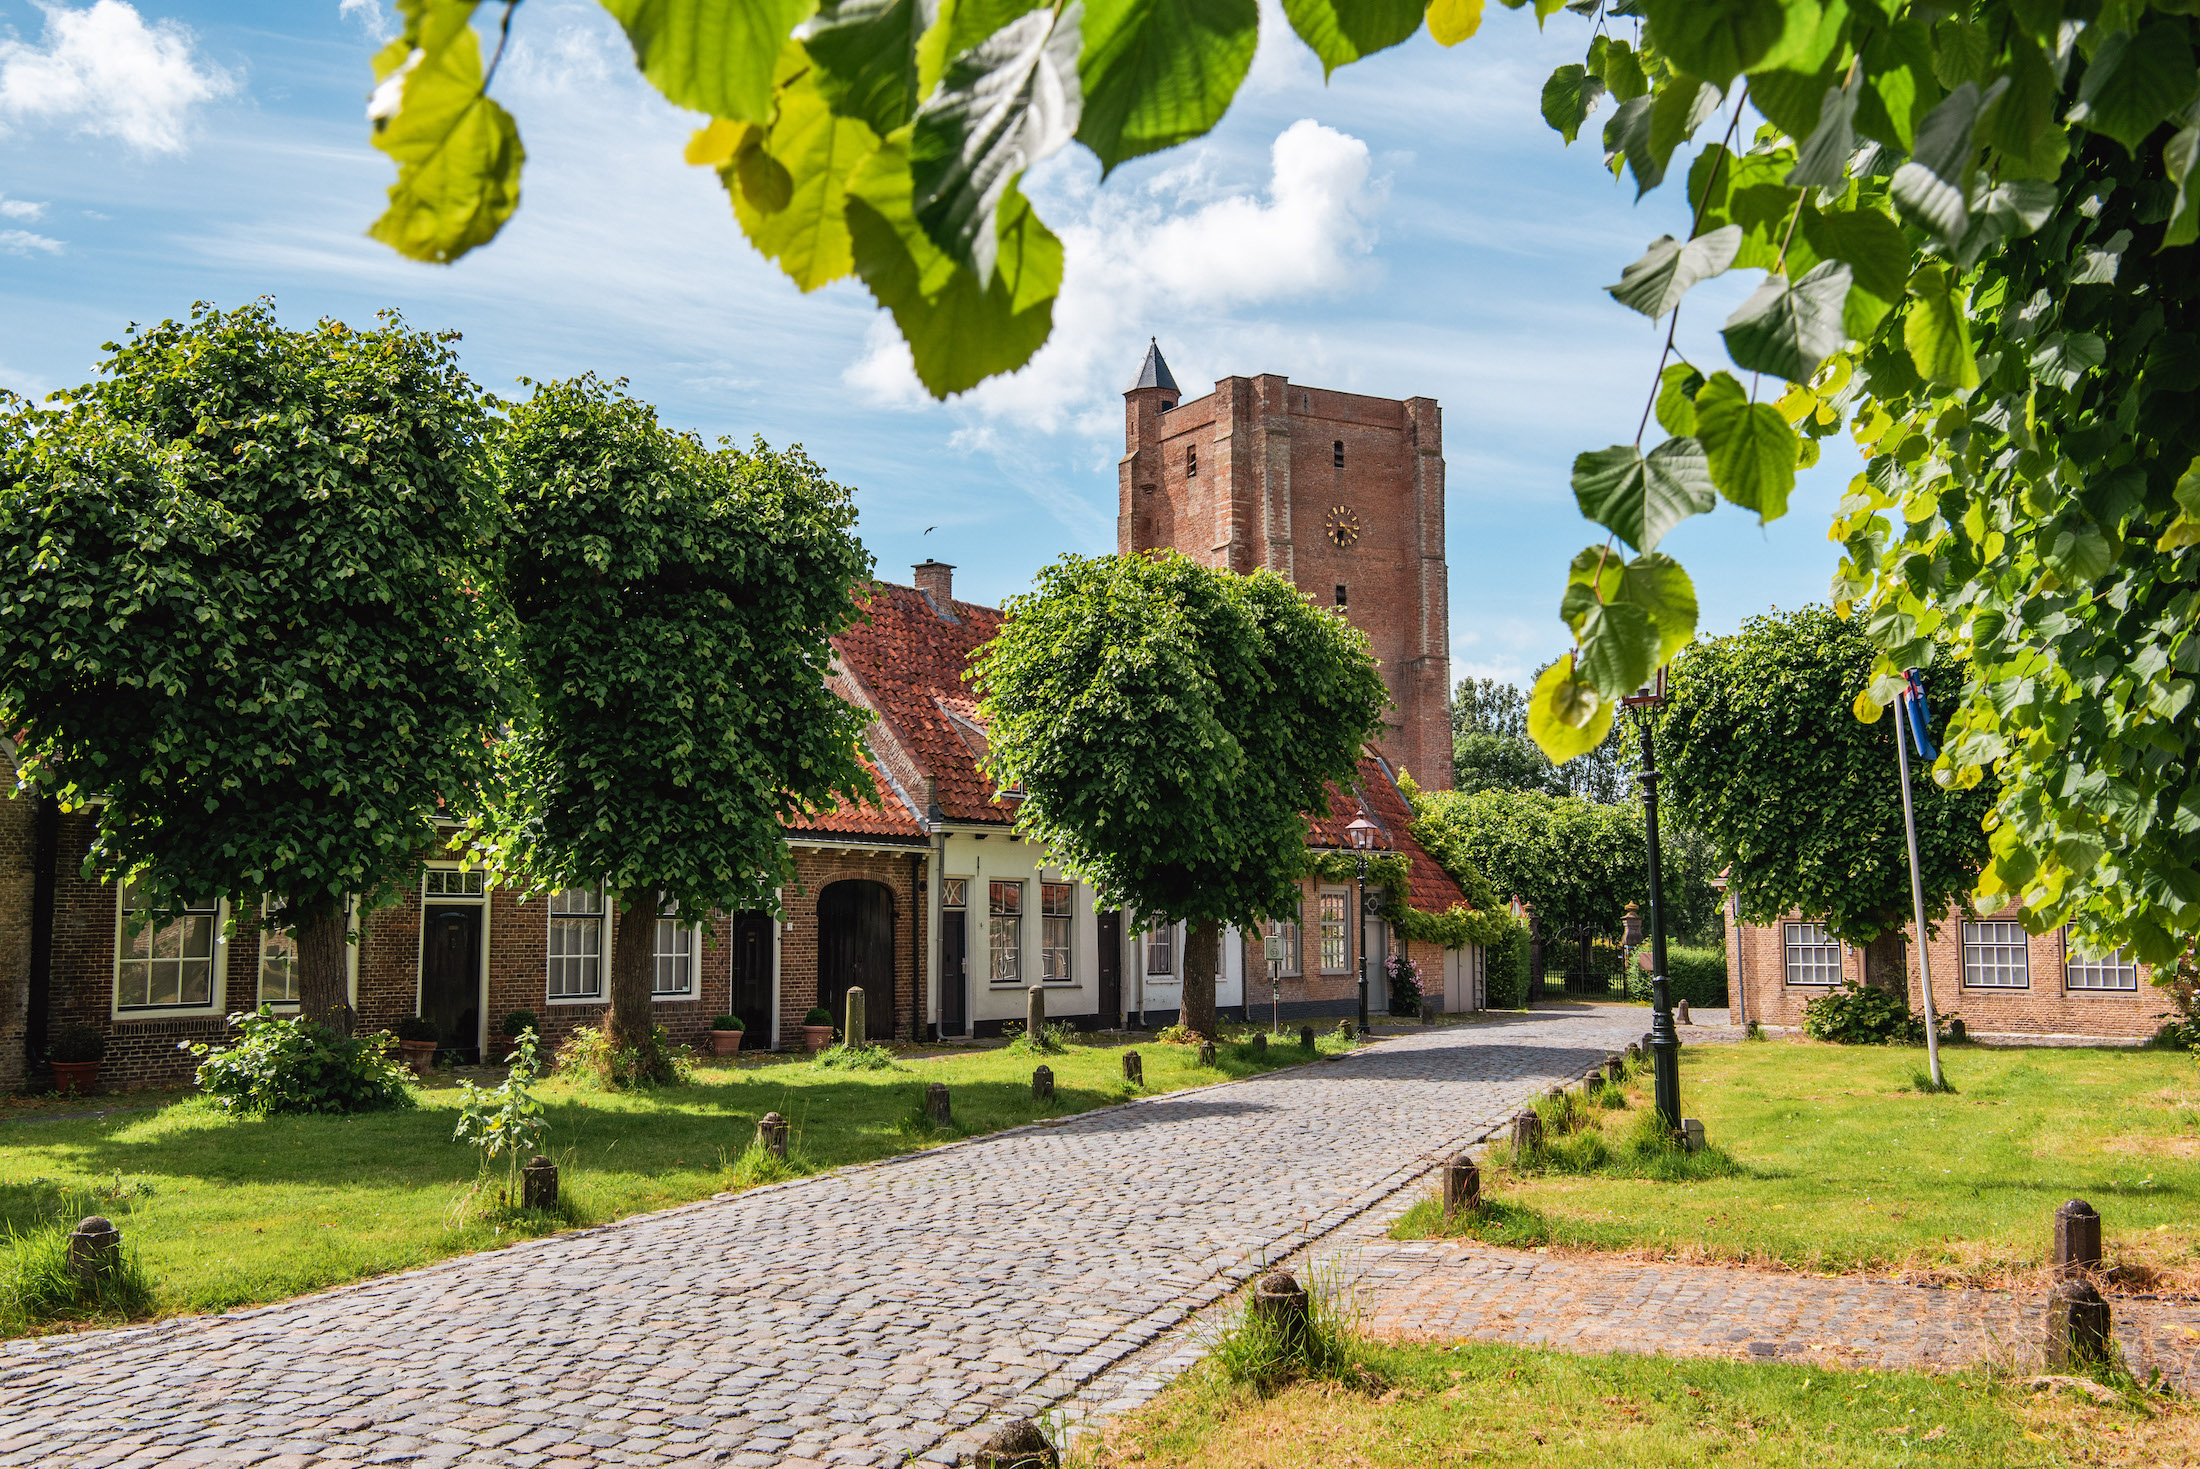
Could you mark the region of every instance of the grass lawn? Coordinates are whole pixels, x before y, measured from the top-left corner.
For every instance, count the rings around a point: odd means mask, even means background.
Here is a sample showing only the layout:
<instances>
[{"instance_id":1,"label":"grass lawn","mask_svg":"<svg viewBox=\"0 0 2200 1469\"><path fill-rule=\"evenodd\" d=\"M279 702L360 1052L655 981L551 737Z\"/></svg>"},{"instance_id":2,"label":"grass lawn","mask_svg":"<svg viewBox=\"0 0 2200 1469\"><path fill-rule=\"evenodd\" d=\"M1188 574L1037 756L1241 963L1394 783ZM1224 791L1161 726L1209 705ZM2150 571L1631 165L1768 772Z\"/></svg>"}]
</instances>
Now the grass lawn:
<instances>
[{"instance_id":1,"label":"grass lawn","mask_svg":"<svg viewBox=\"0 0 2200 1469\"><path fill-rule=\"evenodd\" d=\"M1512 1245L1655 1252L1684 1258L1778 1262L1809 1270L1890 1272L1992 1285L2041 1263L2050 1245L2050 1213L2069 1197L2085 1198L2101 1212L2110 1262L2122 1257L2140 1284L2155 1270L2188 1287L2200 1277L2200 1070L2189 1055L2154 1050L1946 1047L1943 1068L1957 1092L1938 1095L1912 1090L1911 1077L1924 1067L1923 1050L1781 1041L1683 1048L1683 1111L1702 1120L1721 1157L1700 1157L1664 1177L1627 1175L1625 1138L1649 1104L1647 1071L1630 1080L1625 1110L1591 1112L1622 1166L1593 1172L1489 1170L1483 1214L1462 1219L1451 1231ZM1423 1201L1393 1231L1402 1239L1439 1232L1440 1211Z\"/></svg>"},{"instance_id":2,"label":"grass lawn","mask_svg":"<svg viewBox=\"0 0 2200 1469\"><path fill-rule=\"evenodd\" d=\"M11 1106L0 1117L0 1224L19 1230L96 1211L114 1217L152 1277L157 1313L205 1311L267 1301L494 1246L553 1225L462 1207L478 1173L474 1149L451 1140L459 1109L455 1083L441 1078L420 1088L417 1110L343 1118L231 1119L200 1100L167 1093ZM539 1084L572 1222L598 1223L735 1189L734 1165L766 1111L788 1117L797 1162L813 1170L914 1151L966 1136L1298 1063L1305 1056L1293 1038L1263 1058L1227 1044L1211 1070L1187 1047L1141 1043L1145 1091L1133 1094L1121 1081L1120 1046L1081 1046L1043 1059L1058 1078L1052 1104L1033 1103L1028 1083L1039 1058L995 1050L910 1054L890 1071L824 1070L802 1058L763 1057L701 1064L696 1085L644 1093L601 1093L555 1078ZM933 1080L949 1085L956 1127L940 1132L919 1119L922 1094ZM141 1107L101 1119L48 1119L88 1107ZM21 1334L29 1323L0 1316L0 1334ZM1332 1033L1317 1042L1325 1054L1346 1045Z\"/></svg>"},{"instance_id":3,"label":"grass lawn","mask_svg":"<svg viewBox=\"0 0 2200 1469\"><path fill-rule=\"evenodd\" d=\"M2200 1421L2188 1407L2162 1403L2100 1405L2067 1391L2038 1395L2005 1378L1823 1370L1802 1366L1628 1356L1575 1356L1540 1350L1470 1343L1455 1345L1362 1345L1356 1352L1374 1377L1356 1386L1304 1381L1266 1398L1224 1385L1212 1367L1202 1367L1080 1449L1073 1463L1094 1468L1299 1469L1454 1469L1489 1464L1557 1469L1631 1469L1679 1465L1788 1466L2035 1466L2192 1463L2200 1452Z\"/></svg>"}]
</instances>

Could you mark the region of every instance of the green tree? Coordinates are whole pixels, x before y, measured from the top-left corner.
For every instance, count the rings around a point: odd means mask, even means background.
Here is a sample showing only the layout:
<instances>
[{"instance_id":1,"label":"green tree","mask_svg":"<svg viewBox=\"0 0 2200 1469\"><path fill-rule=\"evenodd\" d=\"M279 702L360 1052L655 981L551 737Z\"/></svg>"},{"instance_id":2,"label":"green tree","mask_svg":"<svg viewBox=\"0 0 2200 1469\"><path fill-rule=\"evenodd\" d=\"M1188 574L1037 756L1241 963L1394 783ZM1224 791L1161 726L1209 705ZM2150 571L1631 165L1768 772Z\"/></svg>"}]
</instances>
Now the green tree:
<instances>
[{"instance_id":1,"label":"green tree","mask_svg":"<svg viewBox=\"0 0 2200 1469\"><path fill-rule=\"evenodd\" d=\"M651 1015L652 948L660 912L700 917L716 909L777 908L775 889L790 876L782 818L844 797L876 797L857 757L863 717L827 689L832 637L850 624L871 561L853 535L854 505L800 450L707 448L695 437L662 429L649 407L590 377L540 386L512 409L492 452L516 524L506 568L519 627L515 653L533 685L532 703L497 749L497 779L473 826L493 867L534 893L603 884L616 915L607 1024L614 1042L641 1056L640 1074L664 1077Z\"/></svg>"},{"instance_id":2,"label":"green tree","mask_svg":"<svg viewBox=\"0 0 2200 1469\"><path fill-rule=\"evenodd\" d=\"M1487 789L1540 791L1553 795L1572 795L1607 804L1637 799L1627 735L1617 725L1594 751L1556 766L1528 734L1528 693L1519 687L1493 678L1461 679L1453 699L1454 788L1466 792Z\"/></svg>"},{"instance_id":3,"label":"green tree","mask_svg":"<svg viewBox=\"0 0 2200 1469\"><path fill-rule=\"evenodd\" d=\"M1024 791L1017 824L1093 887L1101 907L1128 907L1151 923L1186 921L1183 1023L1210 1036L1215 1030L1215 961L1224 924L1246 927L1294 910L1308 865L1306 812L1327 810L1326 786L1349 783L1389 701L1361 630L1313 605L1284 579L1265 570L1243 577L1172 555L1062 559L1041 571L1035 591L1009 600L1001 633L981 650L972 672L988 724L993 778Z\"/></svg>"},{"instance_id":4,"label":"green tree","mask_svg":"<svg viewBox=\"0 0 2200 1469\"><path fill-rule=\"evenodd\" d=\"M109 346L102 379L43 408L10 399L0 425L0 726L17 734L21 787L97 813L86 877L127 881L152 918L214 895L258 906L264 894L297 938L303 1014L324 1022L346 1001L346 898L372 903L415 883L436 814L465 810L488 769L487 746L507 707L509 684L495 651L499 608L490 567L498 518L482 464L485 398L457 367L449 335L413 332L392 316L369 332L326 320L309 332L284 331L264 301L226 314L205 306Z\"/></svg>"},{"instance_id":5,"label":"green tree","mask_svg":"<svg viewBox=\"0 0 2200 1469\"><path fill-rule=\"evenodd\" d=\"M1731 867L1731 888L1744 921L1767 924L1792 911L1825 923L1835 937L1867 948L1867 979L1907 996L1900 944L1913 911L1893 721L1859 723L1848 707L1877 655L1862 628L1816 606L1751 618L1737 634L1696 645L1677 660L1657 727L1665 796ZM1988 853L1981 821L1994 804L1990 789L1944 790L1917 779L1914 791L1926 912L1936 918L1964 899ZM1964 675L1960 666L1946 660L1924 673L1927 689L1957 689Z\"/></svg>"},{"instance_id":6,"label":"green tree","mask_svg":"<svg viewBox=\"0 0 2200 1469\"><path fill-rule=\"evenodd\" d=\"M1414 839L1447 871L1479 870L1502 900L1518 897L1529 904L1547 935L1577 937L1620 934L1626 905L1646 902L1646 853L1641 806L1600 803L1530 791L1422 792L1415 801Z\"/></svg>"}]
</instances>

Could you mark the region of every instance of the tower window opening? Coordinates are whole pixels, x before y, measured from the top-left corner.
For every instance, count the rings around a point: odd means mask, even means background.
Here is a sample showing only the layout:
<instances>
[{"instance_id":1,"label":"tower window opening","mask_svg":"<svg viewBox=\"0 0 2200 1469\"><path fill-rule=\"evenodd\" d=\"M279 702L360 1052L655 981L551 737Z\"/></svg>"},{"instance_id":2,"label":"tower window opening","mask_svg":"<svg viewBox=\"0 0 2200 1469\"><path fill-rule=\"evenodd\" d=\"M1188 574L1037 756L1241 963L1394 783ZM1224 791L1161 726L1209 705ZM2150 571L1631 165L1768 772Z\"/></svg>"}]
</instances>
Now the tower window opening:
<instances>
[{"instance_id":1,"label":"tower window opening","mask_svg":"<svg viewBox=\"0 0 2200 1469\"><path fill-rule=\"evenodd\" d=\"M1333 465L1341 469L1345 462L1345 449L1343 440L1333 441Z\"/></svg>"},{"instance_id":2,"label":"tower window opening","mask_svg":"<svg viewBox=\"0 0 2200 1469\"><path fill-rule=\"evenodd\" d=\"M1198 458L1196 445L1191 445L1186 448L1186 472L1187 478L1196 478L1198 471Z\"/></svg>"},{"instance_id":3,"label":"tower window opening","mask_svg":"<svg viewBox=\"0 0 2200 1469\"><path fill-rule=\"evenodd\" d=\"M1348 603L1346 584L1336 584L1334 588L1334 604L1338 607L1345 607Z\"/></svg>"}]
</instances>

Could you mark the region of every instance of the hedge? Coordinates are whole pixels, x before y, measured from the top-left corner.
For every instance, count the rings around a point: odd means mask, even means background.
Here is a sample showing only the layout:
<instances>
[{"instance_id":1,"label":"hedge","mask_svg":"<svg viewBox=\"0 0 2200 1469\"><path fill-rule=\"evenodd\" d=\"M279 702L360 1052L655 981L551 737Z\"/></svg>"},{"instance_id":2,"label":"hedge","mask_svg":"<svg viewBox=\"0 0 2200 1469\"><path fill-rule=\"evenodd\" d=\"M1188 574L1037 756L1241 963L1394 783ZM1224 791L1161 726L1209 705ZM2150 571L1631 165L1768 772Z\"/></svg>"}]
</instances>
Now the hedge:
<instances>
[{"instance_id":1,"label":"hedge","mask_svg":"<svg viewBox=\"0 0 2200 1469\"><path fill-rule=\"evenodd\" d=\"M1669 945L1667 952L1667 974L1671 998L1676 1002L1684 1000L1693 1008L1725 1008L1729 1002L1726 956L1723 948ZM1628 999L1647 1002L1651 999L1647 968L1630 961L1625 972L1625 994ZM1646 943L1635 953L1647 957L1648 947Z\"/></svg>"}]
</instances>

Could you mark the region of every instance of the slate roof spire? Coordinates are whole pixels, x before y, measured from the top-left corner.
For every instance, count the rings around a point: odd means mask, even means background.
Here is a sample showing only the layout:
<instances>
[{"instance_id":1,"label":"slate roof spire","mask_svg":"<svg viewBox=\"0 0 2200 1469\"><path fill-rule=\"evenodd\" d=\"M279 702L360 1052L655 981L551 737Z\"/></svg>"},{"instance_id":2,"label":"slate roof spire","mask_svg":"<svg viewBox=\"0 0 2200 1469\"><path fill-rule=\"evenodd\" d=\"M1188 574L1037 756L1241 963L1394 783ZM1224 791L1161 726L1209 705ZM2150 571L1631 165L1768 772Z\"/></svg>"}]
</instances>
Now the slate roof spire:
<instances>
[{"instance_id":1,"label":"slate roof spire","mask_svg":"<svg viewBox=\"0 0 2200 1469\"><path fill-rule=\"evenodd\" d=\"M1181 392L1158 348L1157 338L1150 338L1150 345L1136 380L1130 391L1149 388L1158 388L1173 392Z\"/></svg>"}]
</instances>

